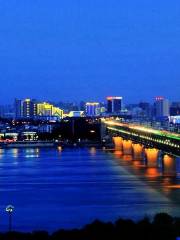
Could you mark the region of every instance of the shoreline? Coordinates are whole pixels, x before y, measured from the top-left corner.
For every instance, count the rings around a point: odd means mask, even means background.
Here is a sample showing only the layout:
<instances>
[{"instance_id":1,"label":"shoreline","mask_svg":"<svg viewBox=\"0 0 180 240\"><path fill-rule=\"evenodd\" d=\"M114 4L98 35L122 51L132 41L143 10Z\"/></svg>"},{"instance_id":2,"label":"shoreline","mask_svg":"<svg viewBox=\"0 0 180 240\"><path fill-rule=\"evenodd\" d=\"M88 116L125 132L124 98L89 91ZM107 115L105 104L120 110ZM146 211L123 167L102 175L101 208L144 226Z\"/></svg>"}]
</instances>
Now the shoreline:
<instances>
[{"instance_id":1,"label":"shoreline","mask_svg":"<svg viewBox=\"0 0 180 240\"><path fill-rule=\"evenodd\" d=\"M50 232L47 230L18 231L14 229L7 231L0 231L0 238L5 240L16 239L25 239L29 240L38 239L50 240L69 239L83 240L96 239L113 239L111 240L124 239L129 240L133 239L137 239L144 240L144 239L175 240L179 239L180 233L179 227L180 223L180 218L178 217L172 216L164 212L162 212L154 215L152 219L148 216L145 216L139 220L135 221L130 218L119 218L114 221L102 221L97 219L89 223L80 228L66 229L62 228L55 230L57 231Z\"/></svg>"},{"instance_id":2,"label":"shoreline","mask_svg":"<svg viewBox=\"0 0 180 240\"><path fill-rule=\"evenodd\" d=\"M0 143L0 149L20 148L56 148L60 147L65 148L76 148L91 147L102 148L104 147L111 148L115 145L111 144L106 144L99 142L90 142L72 143L59 142L51 141L26 141L28 142L22 141L18 141L20 142L14 142Z\"/></svg>"}]
</instances>

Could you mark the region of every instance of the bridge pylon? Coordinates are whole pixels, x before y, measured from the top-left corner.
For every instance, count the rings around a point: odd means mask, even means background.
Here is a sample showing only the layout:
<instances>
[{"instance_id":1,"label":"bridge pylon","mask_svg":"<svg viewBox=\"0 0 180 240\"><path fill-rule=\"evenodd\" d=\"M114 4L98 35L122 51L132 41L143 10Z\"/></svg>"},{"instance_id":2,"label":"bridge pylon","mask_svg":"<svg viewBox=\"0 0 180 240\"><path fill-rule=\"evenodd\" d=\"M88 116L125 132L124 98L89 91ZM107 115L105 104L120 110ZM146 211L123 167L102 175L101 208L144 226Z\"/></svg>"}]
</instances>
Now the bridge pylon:
<instances>
[{"instance_id":1,"label":"bridge pylon","mask_svg":"<svg viewBox=\"0 0 180 240\"><path fill-rule=\"evenodd\" d=\"M136 160L142 160L143 158L143 149L144 149L143 145L142 145L138 143L134 143L132 144L133 152L133 159Z\"/></svg>"},{"instance_id":2,"label":"bridge pylon","mask_svg":"<svg viewBox=\"0 0 180 240\"><path fill-rule=\"evenodd\" d=\"M132 141L130 140L123 140L123 154L126 155L132 155L133 151L132 145Z\"/></svg>"},{"instance_id":3,"label":"bridge pylon","mask_svg":"<svg viewBox=\"0 0 180 240\"><path fill-rule=\"evenodd\" d=\"M117 150L122 151L123 147L123 138L116 136L114 138L113 136L113 141L115 146L115 150Z\"/></svg>"},{"instance_id":4,"label":"bridge pylon","mask_svg":"<svg viewBox=\"0 0 180 240\"><path fill-rule=\"evenodd\" d=\"M159 150L155 148L145 148L145 153L146 157L147 167L158 167L158 162Z\"/></svg>"},{"instance_id":5,"label":"bridge pylon","mask_svg":"<svg viewBox=\"0 0 180 240\"><path fill-rule=\"evenodd\" d=\"M166 176L171 177L176 176L176 157L168 154L164 154L166 155L162 156L162 161L163 171L163 175Z\"/></svg>"}]
</instances>

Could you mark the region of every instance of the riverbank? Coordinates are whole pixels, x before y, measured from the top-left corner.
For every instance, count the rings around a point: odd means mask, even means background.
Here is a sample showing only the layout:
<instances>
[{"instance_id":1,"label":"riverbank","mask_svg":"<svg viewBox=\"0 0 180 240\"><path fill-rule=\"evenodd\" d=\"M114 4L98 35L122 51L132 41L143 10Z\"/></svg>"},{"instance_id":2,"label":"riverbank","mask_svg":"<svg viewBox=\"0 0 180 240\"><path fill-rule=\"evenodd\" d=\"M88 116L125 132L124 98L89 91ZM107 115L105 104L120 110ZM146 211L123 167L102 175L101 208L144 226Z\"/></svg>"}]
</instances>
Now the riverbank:
<instances>
[{"instance_id":1,"label":"riverbank","mask_svg":"<svg viewBox=\"0 0 180 240\"><path fill-rule=\"evenodd\" d=\"M72 148L77 147L94 147L98 148L107 147L112 148L113 146L113 144L106 144L99 142L93 142L87 141L89 142L84 141L84 142L75 143L63 141L17 141L15 142L1 142L0 144L0 148L49 148L66 147Z\"/></svg>"},{"instance_id":2,"label":"riverbank","mask_svg":"<svg viewBox=\"0 0 180 240\"><path fill-rule=\"evenodd\" d=\"M56 142L48 141L18 141L16 142L6 142L0 143L0 148L24 148L28 147L33 148L48 147L54 147L58 145L54 143Z\"/></svg>"},{"instance_id":3,"label":"riverbank","mask_svg":"<svg viewBox=\"0 0 180 240\"><path fill-rule=\"evenodd\" d=\"M135 239L142 240L156 240L154 239L163 240L176 240L180 234L180 218L172 217L165 213L159 213L151 220L147 217L137 222L130 219L118 219L115 223L109 222L104 222L97 220L92 223L87 225L81 229L65 230L60 230L50 234L46 231L37 231L29 233L15 232L0 233L0 239L5 240L12 240L16 239L21 240L36 240L40 239L47 240L57 240L61 239L72 240L88 240L92 239L96 240L103 239L118 240L116 239L129 240Z\"/></svg>"}]
</instances>

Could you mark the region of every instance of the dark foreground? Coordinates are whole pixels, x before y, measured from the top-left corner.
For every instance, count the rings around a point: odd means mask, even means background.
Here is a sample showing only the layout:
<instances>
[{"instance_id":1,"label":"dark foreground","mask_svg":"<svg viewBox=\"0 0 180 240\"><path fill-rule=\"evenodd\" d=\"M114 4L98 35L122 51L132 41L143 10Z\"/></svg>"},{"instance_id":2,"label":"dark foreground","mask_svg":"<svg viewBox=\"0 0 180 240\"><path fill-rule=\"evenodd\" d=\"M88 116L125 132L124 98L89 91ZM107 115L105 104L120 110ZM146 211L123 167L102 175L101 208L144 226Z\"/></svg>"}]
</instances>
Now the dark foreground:
<instances>
[{"instance_id":1,"label":"dark foreground","mask_svg":"<svg viewBox=\"0 0 180 240\"><path fill-rule=\"evenodd\" d=\"M102 222L97 220L81 229L67 230L60 230L51 234L45 231L38 231L30 233L13 232L5 233L0 233L0 239L17 240L63 240L98 240L103 239L116 240L120 239L127 240L133 239L146 240L153 240L157 239L174 240L180 235L180 218L174 218L167 214L163 213L158 213L152 221L147 217L142 220L138 222L135 222L131 220L118 219L115 223L107 222L109 223Z\"/></svg>"}]
</instances>

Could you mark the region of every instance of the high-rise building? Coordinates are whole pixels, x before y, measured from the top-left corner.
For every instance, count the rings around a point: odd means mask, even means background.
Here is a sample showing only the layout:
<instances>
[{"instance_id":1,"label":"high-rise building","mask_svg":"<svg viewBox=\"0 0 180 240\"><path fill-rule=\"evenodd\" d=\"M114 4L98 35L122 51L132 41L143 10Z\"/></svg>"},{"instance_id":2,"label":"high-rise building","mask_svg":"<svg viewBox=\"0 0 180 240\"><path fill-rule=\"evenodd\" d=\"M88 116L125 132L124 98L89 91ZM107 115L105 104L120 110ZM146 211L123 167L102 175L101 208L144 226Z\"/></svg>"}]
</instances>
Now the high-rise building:
<instances>
[{"instance_id":1,"label":"high-rise building","mask_svg":"<svg viewBox=\"0 0 180 240\"><path fill-rule=\"evenodd\" d=\"M122 109L122 97L107 97L107 112L110 113L120 113Z\"/></svg>"},{"instance_id":2,"label":"high-rise building","mask_svg":"<svg viewBox=\"0 0 180 240\"><path fill-rule=\"evenodd\" d=\"M15 118L34 118L37 114L37 105L36 100L32 99L33 100L29 99L23 99L25 100L15 99Z\"/></svg>"},{"instance_id":3,"label":"high-rise building","mask_svg":"<svg viewBox=\"0 0 180 240\"><path fill-rule=\"evenodd\" d=\"M16 119L21 118L22 118L22 100L18 99L15 99L14 107L15 109L15 117Z\"/></svg>"},{"instance_id":4,"label":"high-rise building","mask_svg":"<svg viewBox=\"0 0 180 240\"><path fill-rule=\"evenodd\" d=\"M151 103L145 102L141 102L140 101L139 106L142 110L142 116L144 117L148 117L148 118L152 117L152 108L150 104Z\"/></svg>"},{"instance_id":5,"label":"high-rise building","mask_svg":"<svg viewBox=\"0 0 180 240\"><path fill-rule=\"evenodd\" d=\"M169 104L169 100L168 100L163 97L156 97L155 102L155 114L157 118L168 117L169 115L170 106Z\"/></svg>"},{"instance_id":6,"label":"high-rise building","mask_svg":"<svg viewBox=\"0 0 180 240\"><path fill-rule=\"evenodd\" d=\"M33 117L37 116L37 105L36 100L32 99L33 100L29 99L25 99L24 101L23 99L22 108L22 112L23 118L35 118Z\"/></svg>"},{"instance_id":7,"label":"high-rise building","mask_svg":"<svg viewBox=\"0 0 180 240\"><path fill-rule=\"evenodd\" d=\"M13 107L13 105L0 105L0 117L5 118L13 119L15 115L14 105Z\"/></svg>"},{"instance_id":8,"label":"high-rise building","mask_svg":"<svg viewBox=\"0 0 180 240\"><path fill-rule=\"evenodd\" d=\"M100 104L96 102L87 102L86 105L86 116L99 116L100 114Z\"/></svg>"},{"instance_id":9,"label":"high-rise building","mask_svg":"<svg viewBox=\"0 0 180 240\"><path fill-rule=\"evenodd\" d=\"M170 111L170 116L175 116L180 115L180 102L174 102L171 104Z\"/></svg>"},{"instance_id":10,"label":"high-rise building","mask_svg":"<svg viewBox=\"0 0 180 240\"><path fill-rule=\"evenodd\" d=\"M79 105L79 110L81 111L85 111L86 107L86 103L83 101L81 101Z\"/></svg>"}]
</instances>

